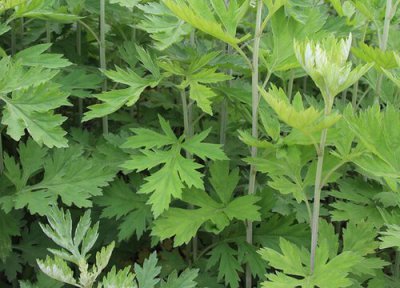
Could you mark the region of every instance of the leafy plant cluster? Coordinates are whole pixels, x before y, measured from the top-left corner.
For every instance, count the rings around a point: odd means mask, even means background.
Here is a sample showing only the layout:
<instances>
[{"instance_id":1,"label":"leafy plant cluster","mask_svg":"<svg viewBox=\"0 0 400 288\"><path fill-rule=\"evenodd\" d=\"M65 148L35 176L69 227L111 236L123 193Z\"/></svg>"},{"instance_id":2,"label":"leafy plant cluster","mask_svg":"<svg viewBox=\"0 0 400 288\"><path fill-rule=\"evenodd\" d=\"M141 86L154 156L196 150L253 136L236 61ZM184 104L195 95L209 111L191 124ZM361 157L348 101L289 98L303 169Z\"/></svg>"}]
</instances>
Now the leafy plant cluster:
<instances>
[{"instance_id":1,"label":"leafy plant cluster","mask_svg":"<svg viewBox=\"0 0 400 288\"><path fill-rule=\"evenodd\" d=\"M0 287L164 288L221 287L315 288L370 287L394 288L400 286L400 60L399 0L206 0L1 0L0 5Z\"/></svg>"}]
</instances>

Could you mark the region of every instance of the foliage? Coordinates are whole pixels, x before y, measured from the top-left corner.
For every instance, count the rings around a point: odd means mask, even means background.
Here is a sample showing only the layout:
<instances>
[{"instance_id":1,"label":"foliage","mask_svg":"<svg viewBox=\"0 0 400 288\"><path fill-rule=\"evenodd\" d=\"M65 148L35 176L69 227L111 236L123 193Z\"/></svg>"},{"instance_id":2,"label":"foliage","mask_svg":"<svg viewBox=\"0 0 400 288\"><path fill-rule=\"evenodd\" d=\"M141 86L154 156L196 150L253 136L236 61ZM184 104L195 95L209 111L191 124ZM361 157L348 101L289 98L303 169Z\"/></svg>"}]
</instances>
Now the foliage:
<instances>
[{"instance_id":1,"label":"foliage","mask_svg":"<svg viewBox=\"0 0 400 288\"><path fill-rule=\"evenodd\" d=\"M44 288L49 287L215 288L287 287L400 287L400 138L399 1L369 0L338 1L285 0L2 0L0 7L0 287Z\"/></svg>"}]
</instances>

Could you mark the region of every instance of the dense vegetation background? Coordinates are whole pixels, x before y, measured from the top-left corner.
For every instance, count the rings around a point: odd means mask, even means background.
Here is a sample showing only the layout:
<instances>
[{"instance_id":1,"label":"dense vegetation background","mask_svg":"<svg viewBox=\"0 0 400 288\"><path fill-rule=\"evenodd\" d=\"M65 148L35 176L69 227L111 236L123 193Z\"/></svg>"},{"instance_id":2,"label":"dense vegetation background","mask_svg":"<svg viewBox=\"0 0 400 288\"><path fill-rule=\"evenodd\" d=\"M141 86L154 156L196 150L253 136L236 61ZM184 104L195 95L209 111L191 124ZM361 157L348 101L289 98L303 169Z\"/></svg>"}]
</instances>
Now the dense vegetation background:
<instances>
[{"instance_id":1,"label":"dense vegetation background","mask_svg":"<svg viewBox=\"0 0 400 288\"><path fill-rule=\"evenodd\" d=\"M0 176L0 287L130 287L134 288L249 287L283 288L400 287L400 111L399 0L159 0L0 0L0 97L1 101Z\"/></svg>"}]
</instances>

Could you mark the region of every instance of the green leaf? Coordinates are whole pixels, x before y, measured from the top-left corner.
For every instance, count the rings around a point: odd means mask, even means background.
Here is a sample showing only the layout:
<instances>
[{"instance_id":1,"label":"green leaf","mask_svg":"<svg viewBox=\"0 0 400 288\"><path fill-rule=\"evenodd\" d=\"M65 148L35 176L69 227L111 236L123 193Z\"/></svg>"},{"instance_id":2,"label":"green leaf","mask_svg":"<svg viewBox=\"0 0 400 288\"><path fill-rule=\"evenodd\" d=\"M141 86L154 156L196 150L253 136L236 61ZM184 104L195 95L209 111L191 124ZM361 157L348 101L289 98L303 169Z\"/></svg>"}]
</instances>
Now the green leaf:
<instances>
[{"instance_id":1,"label":"green leaf","mask_svg":"<svg viewBox=\"0 0 400 288\"><path fill-rule=\"evenodd\" d=\"M138 193L151 194L148 203L152 205L152 210L155 217L157 217L165 210L169 207L172 197L180 199L182 195L182 189L186 186L189 188L193 187L203 189L202 174L197 170L204 166L197 163L190 159L184 158L181 154L181 150L183 149L204 159L208 158L213 160L226 159L225 155L222 151L220 145L204 143L201 142L207 137L209 130L203 132L188 139L181 137L179 141L176 139L169 124L160 116L160 124L165 134L159 138L152 138L152 135L158 135L158 133L152 132L146 129L135 129L136 135L127 139L123 147L128 148L138 148L139 145L146 148L141 151L141 155L133 155L131 160L126 161L122 166L123 168L138 171L149 170L157 166L161 165L161 167L146 178ZM160 138L160 143L157 142Z\"/></svg>"},{"instance_id":2,"label":"green leaf","mask_svg":"<svg viewBox=\"0 0 400 288\"><path fill-rule=\"evenodd\" d=\"M329 249L326 241L322 241L317 249L315 269L312 275L309 274L309 260L310 254L306 249L301 249L292 243L282 238L280 239L280 247L281 253L269 248L262 248L259 252L264 259L268 261L271 266L282 271L283 273L279 272L267 274L268 281L262 283L262 287L271 287L275 288L284 287L315 287L313 286L332 288L348 287L353 283L348 277L353 268L362 258L356 254L348 251L342 253L334 257L328 261Z\"/></svg>"},{"instance_id":3,"label":"green leaf","mask_svg":"<svg viewBox=\"0 0 400 288\"><path fill-rule=\"evenodd\" d=\"M215 97L216 95L210 88L195 82L190 85L190 92L189 96L192 100L196 101L197 104L202 110L204 112L211 115L213 114L212 112L211 103L210 99Z\"/></svg>"},{"instance_id":4,"label":"green leaf","mask_svg":"<svg viewBox=\"0 0 400 288\"><path fill-rule=\"evenodd\" d=\"M210 257L207 262L207 269L211 269L213 267L217 266L218 274L218 280L224 279L225 285L230 285L230 287L235 288L239 287L239 279L238 272L243 272L242 268L239 263L237 257L237 251L233 249L226 243L223 242L219 244L209 253Z\"/></svg>"},{"instance_id":5,"label":"green leaf","mask_svg":"<svg viewBox=\"0 0 400 288\"><path fill-rule=\"evenodd\" d=\"M361 179L353 179L345 178L344 181L338 181L339 191L331 191L329 194L336 198L336 202L330 205L335 208L331 213L332 221L345 221L349 220L355 223L359 222L363 219L368 219L369 224L375 227L379 227L383 226L384 222L376 204L373 200L375 195L381 191L381 189L371 183L366 182Z\"/></svg>"},{"instance_id":6,"label":"green leaf","mask_svg":"<svg viewBox=\"0 0 400 288\"><path fill-rule=\"evenodd\" d=\"M65 283L72 285L77 285L77 284L73 276L73 271L69 267L65 261L58 257L50 258L48 255L45 260L38 260L37 263L42 272L49 276L50 277L59 281Z\"/></svg>"},{"instance_id":7,"label":"green leaf","mask_svg":"<svg viewBox=\"0 0 400 288\"><path fill-rule=\"evenodd\" d=\"M47 85L42 85L25 90L20 90L13 92L11 98L4 96L1 98L6 104L3 113L2 123L7 126L7 132L13 139L18 140L24 135L25 128L32 136L34 140L40 144L43 144L49 147L67 147L67 141L64 137L66 133L60 125L65 121L66 117L54 113L53 110L64 105L69 105L67 98L68 94L61 91L59 86L55 84L49 84Z\"/></svg>"},{"instance_id":8,"label":"green leaf","mask_svg":"<svg viewBox=\"0 0 400 288\"><path fill-rule=\"evenodd\" d=\"M221 26L216 20L213 15L212 11L207 3L197 3L196 1L186 0L163 0L163 3L178 17L201 31L210 35L233 46L237 46L242 40L235 38L235 35L230 34L228 31L224 31ZM195 12L197 11L201 11L201 13Z\"/></svg>"},{"instance_id":9,"label":"green leaf","mask_svg":"<svg viewBox=\"0 0 400 288\"><path fill-rule=\"evenodd\" d=\"M147 225L151 220L152 216L150 208L146 203L147 199L146 195L141 195L134 192L130 186L121 180L117 180L105 189L102 196L95 198L95 203L101 207L103 207L101 217L110 219L114 218L119 221L118 226L119 233L118 234L119 240L128 240L135 232L138 239L139 239L147 229Z\"/></svg>"},{"instance_id":10,"label":"green leaf","mask_svg":"<svg viewBox=\"0 0 400 288\"><path fill-rule=\"evenodd\" d=\"M67 74L65 73L61 73L56 76L54 81L62 86L60 88L68 93L72 96L74 96L82 98L87 97L91 94L91 90L96 90L99 88L102 81L102 78L97 74L92 73L82 68L74 67L74 69Z\"/></svg>"},{"instance_id":11,"label":"green leaf","mask_svg":"<svg viewBox=\"0 0 400 288\"><path fill-rule=\"evenodd\" d=\"M156 220L153 227L152 234L158 236L161 240L169 238L175 236L174 241L174 246L179 246L189 242L196 234L198 230L204 222L208 221L212 217L210 213L216 212L211 208L197 209L193 211L179 208L170 208L165 212L163 213L161 217Z\"/></svg>"},{"instance_id":12,"label":"green leaf","mask_svg":"<svg viewBox=\"0 0 400 288\"><path fill-rule=\"evenodd\" d=\"M399 154L400 132L393 127L393 123L399 123L400 117L398 110L389 104L384 111L380 111L380 107L374 106L359 113L359 115L349 115L345 118L348 123L350 128L356 135L359 140L359 144L366 148L369 153L365 153L362 157L355 159L354 162L369 173L378 177L387 177L392 179L398 181L400 177L400 156Z\"/></svg>"},{"instance_id":13,"label":"green leaf","mask_svg":"<svg viewBox=\"0 0 400 288\"><path fill-rule=\"evenodd\" d=\"M11 237L20 235L21 218L18 214L14 212L6 213L0 209L0 230L2 231L0 234L0 260L4 262L7 258L11 252L12 248L12 239Z\"/></svg>"},{"instance_id":14,"label":"green leaf","mask_svg":"<svg viewBox=\"0 0 400 288\"><path fill-rule=\"evenodd\" d=\"M97 277L106 267L110 259L116 243L112 242L107 246L103 247L101 250L96 253L96 263L93 269L93 271L92 273L96 276L93 278L97 278Z\"/></svg>"},{"instance_id":15,"label":"green leaf","mask_svg":"<svg viewBox=\"0 0 400 288\"><path fill-rule=\"evenodd\" d=\"M163 288L173 288L177 287L182 288L192 288L197 287L197 283L194 280L197 278L199 269L187 269L184 271L178 276L176 271L173 271L168 277L167 282L162 282L160 287Z\"/></svg>"},{"instance_id":16,"label":"green leaf","mask_svg":"<svg viewBox=\"0 0 400 288\"><path fill-rule=\"evenodd\" d=\"M308 35L313 35L313 39L317 38L321 33L322 35L321 29L325 23L326 17L320 13L310 13L310 16L306 18L303 22L297 21L293 18L288 16L284 9L279 9L271 18L271 25L272 33L268 34L272 39L271 53L265 56L266 64L270 71L284 71L299 67L298 61L296 60L295 53L293 48L294 40L305 39Z\"/></svg>"},{"instance_id":17,"label":"green leaf","mask_svg":"<svg viewBox=\"0 0 400 288\"><path fill-rule=\"evenodd\" d=\"M121 270L116 270L115 266L110 270L112 271L108 272L106 276L104 276L100 284L99 283L99 288L115 287L128 288L137 288L137 286L134 281L135 276L134 274L130 272L130 266L128 266Z\"/></svg>"},{"instance_id":18,"label":"green leaf","mask_svg":"<svg viewBox=\"0 0 400 288\"><path fill-rule=\"evenodd\" d=\"M26 206L33 213L46 214L49 204L54 204L59 196L65 204L70 205L73 203L79 207L89 207L93 204L90 200L91 197L101 195L102 187L107 186L110 181L114 178L116 172L115 167L111 167L105 163L100 158L94 157L88 157L83 155L84 152L80 146L74 145L69 148L55 150L45 156L47 150L41 150L39 147L34 150L29 147L36 147L32 143L26 148L20 147L21 154L23 161L22 171L18 173L20 179L15 182L16 192L14 196L15 208L20 209ZM27 181L38 171L44 170L43 178L38 182L27 185ZM12 162L7 160L7 172L12 178L17 176L18 170L9 171ZM38 158L25 156L26 155L36 151ZM28 152L27 148L32 150ZM80 167L77 171L76 167Z\"/></svg>"},{"instance_id":19,"label":"green leaf","mask_svg":"<svg viewBox=\"0 0 400 288\"><path fill-rule=\"evenodd\" d=\"M149 86L153 87L157 85L160 79L157 79L153 77L141 77L130 69L123 70L117 66L115 71L111 70L103 71L106 76L116 82L130 86L128 88L108 91L101 94L96 95L96 98L102 101L104 103L89 106L90 111L86 112L83 121L87 121L96 118L102 117L116 111L125 105L129 107L135 104L144 90Z\"/></svg>"},{"instance_id":20,"label":"green leaf","mask_svg":"<svg viewBox=\"0 0 400 288\"><path fill-rule=\"evenodd\" d=\"M110 3L115 4L115 3L120 5L121 6L132 9L133 8L141 1L139 0L110 0Z\"/></svg>"},{"instance_id":21,"label":"green leaf","mask_svg":"<svg viewBox=\"0 0 400 288\"><path fill-rule=\"evenodd\" d=\"M204 160L208 158L212 160L229 160L225 154L222 150L222 145L218 144L205 143L203 142L210 133L211 129L206 129L200 133L195 135L190 138L185 140L182 146L185 150L199 157Z\"/></svg>"},{"instance_id":22,"label":"green leaf","mask_svg":"<svg viewBox=\"0 0 400 288\"><path fill-rule=\"evenodd\" d=\"M209 179L212 186L219 198L222 203L226 204L230 202L237 185L238 185L240 179L239 174L239 169L237 168L229 172L229 161L214 161L210 166L210 172L211 176Z\"/></svg>"},{"instance_id":23,"label":"green leaf","mask_svg":"<svg viewBox=\"0 0 400 288\"><path fill-rule=\"evenodd\" d=\"M323 116L323 111L318 111L312 106L306 109L304 109L300 94L295 95L292 105L290 104L288 99L283 90L274 86L267 92L260 88L260 92L263 97L275 112L278 116L280 120L292 127L300 131L309 137L313 137L313 133L331 127L342 117L337 113L333 113L328 116ZM296 107L296 102L300 103ZM312 140L316 142L316 139Z\"/></svg>"},{"instance_id":24,"label":"green leaf","mask_svg":"<svg viewBox=\"0 0 400 288\"><path fill-rule=\"evenodd\" d=\"M178 246L188 242L194 237L201 226L205 224L207 229L215 233L219 233L235 219L242 221L260 221L259 206L255 205L260 199L252 195L248 195L242 196L232 199L233 194L239 179L237 169L230 173L228 162L217 162L211 166L211 177L210 181L219 199L217 200L212 197L205 192L198 189L187 190L183 196L183 201L200 208L189 209L175 208L170 208L159 218L155 220L152 234L158 236L162 240L175 236L174 241L174 246Z\"/></svg>"},{"instance_id":25,"label":"green leaf","mask_svg":"<svg viewBox=\"0 0 400 288\"><path fill-rule=\"evenodd\" d=\"M157 257L156 253L152 253L149 258L144 261L143 266L144 267L141 267L137 264L134 265L136 276L138 282L138 286L141 288L152 288L156 286L160 281L158 277L160 273L161 269L161 268L157 266Z\"/></svg>"},{"instance_id":26,"label":"green leaf","mask_svg":"<svg viewBox=\"0 0 400 288\"><path fill-rule=\"evenodd\" d=\"M398 225L387 225L388 229L385 231L379 233L382 235L379 239L381 241L380 248L380 249L384 249L394 247L398 250L400 249L400 226Z\"/></svg>"},{"instance_id":27,"label":"green leaf","mask_svg":"<svg viewBox=\"0 0 400 288\"><path fill-rule=\"evenodd\" d=\"M189 24L185 23L174 15L163 3L152 2L141 5L136 6L144 12L144 18L139 23L137 27L149 33L151 37L154 41L155 47L159 50L164 50L169 47L175 43L180 43L184 38L184 37L190 33L192 29Z\"/></svg>"},{"instance_id":28,"label":"green leaf","mask_svg":"<svg viewBox=\"0 0 400 288\"><path fill-rule=\"evenodd\" d=\"M360 43L358 47L353 47L352 52L356 57L368 63L373 63L375 68L381 71L384 69L391 69L396 68L399 66L395 59L395 55L393 51L384 51L376 47L369 46L364 43Z\"/></svg>"},{"instance_id":29,"label":"green leaf","mask_svg":"<svg viewBox=\"0 0 400 288\"><path fill-rule=\"evenodd\" d=\"M71 65L72 63L62 57L62 54L43 53L51 47L51 44L47 43L45 44L41 44L30 47L23 50L19 52L15 55L15 59L25 66L39 66L52 69L66 67Z\"/></svg>"}]
</instances>

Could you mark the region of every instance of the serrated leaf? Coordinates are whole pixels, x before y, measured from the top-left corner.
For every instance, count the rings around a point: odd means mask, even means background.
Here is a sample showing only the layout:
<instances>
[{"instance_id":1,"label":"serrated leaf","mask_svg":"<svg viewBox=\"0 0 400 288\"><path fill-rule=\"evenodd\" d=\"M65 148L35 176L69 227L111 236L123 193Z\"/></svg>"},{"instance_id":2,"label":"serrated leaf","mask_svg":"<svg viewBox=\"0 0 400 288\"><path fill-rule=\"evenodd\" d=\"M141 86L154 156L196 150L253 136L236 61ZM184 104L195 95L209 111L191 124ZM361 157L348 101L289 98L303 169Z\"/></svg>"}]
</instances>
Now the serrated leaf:
<instances>
[{"instance_id":1,"label":"serrated leaf","mask_svg":"<svg viewBox=\"0 0 400 288\"><path fill-rule=\"evenodd\" d=\"M219 145L205 143L201 142L207 137L209 130L203 132L188 139L181 140L177 141L176 137L167 121L160 117L160 124L165 134L161 138L161 143L157 143L156 139L150 139L152 135L158 135L154 132L150 132L146 129L136 129L137 135L130 138L122 147L129 148L131 143L133 148L137 148L144 145L145 149L141 151L142 155L137 156L133 155L131 160L126 161L122 166L122 168L140 171L152 168L161 165L161 167L149 176L145 178L145 182L140 189L138 193L151 194L148 203L152 205L153 214L157 217L167 209L173 197L180 199L182 195L182 191L185 185L189 188L193 187L202 189L203 185L202 174L197 170L204 166L195 162L191 159L184 158L181 154L181 150L183 149L204 159L208 158L214 160L226 158Z\"/></svg>"},{"instance_id":2,"label":"serrated leaf","mask_svg":"<svg viewBox=\"0 0 400 288\"><path fill-rule=\"evenodd\" d=\"M25 128L32 136L34 140L40 144L44 144L49 147L67 147L67 141L65 137L66 132L60 127L66 118L58 114L54 114L53 109L57 108L63 105L69 105L67 98L68 94L61 91L58 85L53 84L49 85L42 85L25 90L15 91L10 98L3 96L2 99L6 104L3 114L2 123L7 126L7 132L13 139L18 140L24 135Z\"/></svg>"},{"instance_id":3,"label":"serrated leaf","mask_svg":"<svg viewBox=\"0 0 400 288\"><path fill-rule=\"evenodd\" d=\"M66 67L73 64L66 59L62 58L63 54L43 53L51 47L51 44L45 43L47 44L41 44L29 47L19 52L14 56L17 61L20 61L21 64L25 66L39 66L52 69Z\"/></svg>"},{"instance_id":4,"label":"serrated leaf","mask_svg":"<svg viewBox=\"0 0 400 288\"><path fill-rule=\"evenodd\" d=\"M21 208L27 205L32 213L46 214L46 210L49 204L54 204L59 195L63 202L68 205L74 203L80 207L89 207L93 204L90 200L91 197L101 195L102 187L107 186L110 181L114 178L116 171L97 158L83 156L83 151L81 147L77 146L73 146L67 149L59 149L50 154L45 157L43 166L44 172L43 179L39 182L27 186L25 181L33 175L26 175L27 171L22 170L24 174L22 182L24 185L19 186L14 198L16 208ZM30 161L35 161L35 157L29 160ZM75 167L80 167L79 171ZM29 165L28 162L25 166Z\"/></svg>"},{"instance_id":5,"label":"serrated leaf","mask_svg":"<svg viewBox=\"0 0 400 288\"><path fill-rule=\"evenodd\" d=\"M187 269L184 271L178 276L176 271L175 271L169 275L167 280L166 282L162 282L160 287L163 288L173 288L177 287L182 288L193 288L197 286L197 284L194 280L197 278L199 269Z\"/></svg>"},{"instance_id":6,"label":"serrated leaf","mask_svg":"<svg viewBox=\"0 0 400 288\"><path fill-rule=\"evenodd\" d=\"M152 217L150 207L146 205L147 197L143 195L137 194L126 184L121 180L117 180L111 184L111 186L105 189L102 196L95 199L96 204L103 207L101 217L105 218L121 220L118 224L119 233L118 234L119 240L128 240L136 231L137 238L141 237Z\"/></svg>"},{"instance_id":7,"label":"serrated leaf","mask_svg":"<svg viewBox=\"0 0 400 288\"><path fill-rule=\"evenodd\" d=\"M137 280L140 288L152 288L156 286L160 281L158 277L160 273L161 269L161 268L157 266L157 257L156 253L152 253L149 258L144 261L143 266L144 267L141 267L137 264L134 265Z\"/></svg>"},{"instance_id":8,"label":"serrated leaf","mask_svg":"<svg viewBox=\"0 0 400 288\"><path fill-rule=\"evenodd\" d=\"M20 235L20 230L21 220L17 213L14 212L6 213L0 209L0 230L2 231L0 234L0 260L4 262L11 252L12 248L12 236L16 236Z\"/></svg>"},{"instance_id":9,"label":"serrated leaf","mask_svg":"<svg viewBox=\"0 0 400 288\"><path fill-rule=\"evenodd\" d=\"M135 282L134 281L135 276L134 274L130 272L130 266L128 266L121 270L116 270L115 266L110 270L112 271L108 272L106 276L104 276L100 284L99 283L99 288L117 287L124 288L137 288L137 286Z\"/></svg>"},{"instance_id":10,"label":"serrated leaf","mask_svg":"<svg viewBox=\"0 0 400 288\"><path fill-rule=\"evenodd\" d=\"M328 116L323 116L323 112L317 110L312 106L306 109L301 106L295 107L296 101L302 103L300 94L296 95L292 104L291 105L282 89L279 89L274 86L267 92L260 88L260 92L263 97L275 112L278 116L280 120L292 127L300 131L306 135L312 137L312 133L318 131L328 128L335 124L341 117L338 113L333 113Z\"/></svg>"},{"instance_id":11,"label":"serrated leaf","mask_svg":"<svg viewBox=\"0 0 400 288\"><path fill-rule=\"evenodd\" d=\"M57 257L52 258L48 257L44 260L45 261L39 260L37 261L38 265L42 272L52 278L62 282L65 283L72 285L77 285L77 284L73 276L73 271L69 267L66 262L61 259Z\"/></svg>"},{"instance_id":12,"label":"serrated leaf","mask_svg":"<svg viewBox=\"0 0 400 288\"><path fill-rule=\"evenodd\" d=\"M352 52L356 57L368 63L374 63L374 67L380 71L383 69L391 69L396 68L399 66L396 61L394 51L384 51L376 47L369 46L364 43L360 43L358 47L353 47Z\"/></svg>"},{"instance_id":13,"label":"serrated leaf","mask_svg":"<svg viewBox=\"0 0 400 288\"><path fill-rule=\"evenodd\" d=\"M212 103L210 99L214 98L217 95L208 87L203 85L196 82L195 82L190 85L190 92L189 96L192 100L196 101L197 105L206 113L212 115L212 110L211 105Z\"/></svg>"},{"instance_id":14,"label":"serrated leaf","mask_svg":"<svg viewBox=\"0 0 400 288\"><path fill-rule=\"evenodd\" d=\"M232 45L232 46L236 46L241 41L227 31L224 31L219 23L215 19L212 15L212 12L210 8L207 3L197 3L193 1L181 0L163 0L163 2L176 16L192 25L194 27L220 40ZM200 15L197 11L203 11Z\"/></svg>"},{"instance_id":15,"label":"serrated leaf","mask_svg":"<svg viewBox=\"0 0 400 288\"><path fill-rule=\"evenodd\" d=\"M189 34L192 29L189 24L185 23L179 19L162 3L153 2L137 6L144 12L144 19L138 24L137 28L144 30L149 33L151 37L154 41L155 47L160 50L164 50L169 47L175 43L182 41L185 36Z\"/></svg>"},{"instance_id":16,"label":"serrated leaf","mask_svg":"<svg viewBox=\"0 0 400 288\"><path fill-rule=\"evenodd\" d=\"M96 98L102 101L104 103L89 106L90 111L86 112L83 121L87 121L96 118L102 117L116 111L125 105L129 107L135 104L144 90L150 86L155 87L160 80L153 77L141 77L130 69L123 70L117 66L115 71L111 70L103 71L106 76L116 82L130 86L128 88L108 91L101 94L96 95Z\"/></svg>"},{"instance_id":17,"label":"serrated leaf","mask_svg":"<svg viewBox=\"0 0 400 288\"><path fill-rule=\"evenodd\" d=\"M243 272L242 268L239 263L237 257L237 252L233 249L226 243L221 243L219 244L209 253L210 257L207 262L207 270L217 265L218 269L218 280L224 279L225 285L229 284L231 288L239 287L239 279L238 272Z\"/></svg>"},{"instance_id":18,"label":"serrated leaf","mask_svg":"<svg viewBox=\"0 0 400 288\"><path fill-rule=\"evenodd\" d=\"M114 4L118 4L124 7L132 9L133 8L141 1L139 0L110 0L110 3Z\"/></svg>"},{"instance_id":19,"label":"serrated leaf","mask_svg":"<svg viewBox=\"0 0 400 288\"><path fill-rule=\"evenodd\" d=\"M280 244L281 253L269 248L262 248L259 252L264 259L268 261L271 266L284 272L279 272L267 274L268 281L262 283L262 287L273 287L277 288L282 287L318 287L337 288L350 286L352 282L348 276L352 270L352 267L356 265L363 258L357 254L347 251L342 253L329 260L329 249L326 241L321 241L316 253L315 268L313 275L309 275L309 258L310 254L306 249L301 249L292 243L282 238L281 237Z\"/></svg>"}]
</instances>

